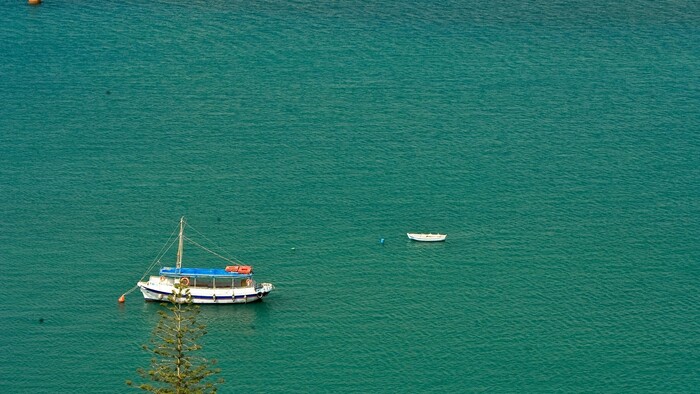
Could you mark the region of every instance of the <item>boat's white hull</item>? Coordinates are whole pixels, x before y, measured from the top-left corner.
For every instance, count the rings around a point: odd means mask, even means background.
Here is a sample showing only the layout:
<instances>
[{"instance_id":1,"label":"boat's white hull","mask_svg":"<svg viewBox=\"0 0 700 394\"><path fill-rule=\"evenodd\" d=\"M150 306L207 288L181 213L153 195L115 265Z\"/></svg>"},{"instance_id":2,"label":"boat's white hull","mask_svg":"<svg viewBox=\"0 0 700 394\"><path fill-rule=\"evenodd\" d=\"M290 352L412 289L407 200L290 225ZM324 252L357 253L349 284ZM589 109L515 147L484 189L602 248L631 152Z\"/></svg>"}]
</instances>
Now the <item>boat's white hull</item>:
<instances>
[{"instance_id":1,"label":"boat's white hull","mask_svg":"<svg viewBox=\"0 0 700 394\"><path fill-rule=\"evenodd\" d=\"M268 283L262 283L257 289L254 287L226 288L220 288L216 289L210 288L201 288L193 287L189 288L193 304L240 304L260 301L271 292L274 287ZM164 284L149 282L139 282L138 285L146 301L167 301L168 297L173 293L174 287L169 284Z\"/></svg>"},{"instance_id":2,"label":"boat's white hull","mask_svg":"<svg viewBox=\"0 0 700 394\"><path fill-rule=\"evenodd\" d=\"M408 238L415 241L424 242L438 242L445 241L447 234L429 234L411 233L407 233Z\"/></svg>"}]
</instances>

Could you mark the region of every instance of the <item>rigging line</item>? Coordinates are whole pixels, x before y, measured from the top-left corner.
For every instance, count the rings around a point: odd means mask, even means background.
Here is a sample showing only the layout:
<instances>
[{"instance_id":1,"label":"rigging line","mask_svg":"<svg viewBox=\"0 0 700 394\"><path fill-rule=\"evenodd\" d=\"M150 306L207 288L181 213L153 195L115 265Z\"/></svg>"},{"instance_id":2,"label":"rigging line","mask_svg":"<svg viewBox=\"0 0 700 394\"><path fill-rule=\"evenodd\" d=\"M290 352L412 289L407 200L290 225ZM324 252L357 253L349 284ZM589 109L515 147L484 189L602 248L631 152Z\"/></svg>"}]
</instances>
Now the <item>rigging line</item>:
<instances>
[{"instance_id":1,"label":"rigging line","mask_svg":"<svg viewBox=\"0 0 700 394\"><path fill-rule=\"evenodd\" d=\"M151 264L139 280L142 281L149 273L155 266L156 264L160 263L160 259L167 253L174 244L177 239L173 239L173 235L178 231L177 227L170 236L168 240ZM137 286L130 291L130 292L134 290Z\"/></svg>"},{"instance_id":2,"label":"rigging line","mask_svg":"<svg viewBox=\"0 0 700 394\"><path fill-rule=\"evenodd\" d=\"M146 271L138 281L136 285L122 295L125 296L131 293L138 288L138 282L141 282L149 273L157 263L160 263L160 258L162 258L172 246L177 239L172 240L174 235L179 229L179 224L171 234L166 242L158 253L154 260Z\"/></svg>"},{"instance_id":3,"label":"rigging line","mask_svg":"<svg viewBox=\"0 0 700 394\"><path fill-rule=\"evenodd\" d=\"M176 225L173 231L170 235L166 244L172 240L174 240L173 241L163 253L162 251L162 253L158 259L163 256L172 245L173 244L175 239L177 239L177 235L176 235L179 231L179 222L177 226ZM163 251L163 248L160 250Z\"/></svg>"},{"instance_id":4,"label":"rigging line","mask_svg":"<svg viewBox=\"0 0 700 394\"><path fill-rule=\"evenodd\" d=\"M225 252L230 255L231 253L227 251L222 248L216 243L214 242L205 235L192 226L190 225L189 227L193 230L200 236L213 245L222 252Z\"/></svg>"},{"instance_id":5,"label":"rigging line","mask_svg":"<svg viewBox=\"0 0 700 394\"><path fill-rule=\"evenodd\" d=\"M166 242L158 253L151 266L151 268L156 264L154 263L161 259L164 255L172 246L171 240L172 240L174 235L178 232L179 228L179 223L178 225L173 231ZM167 250L166 248L167 245ZM150 272L150 267L149 270Z\"/></svg>"},{"instance_id":6,"label":"rigging line","mask_svg":"<svg viewBox=\"0 0 700 394\"><path fill-rule=\"evenodd\" d=\"M203 249L209 252L222 259L232 263L242 264L242 262L232 259L223 256L203 246L191 239L187 237L184 237L186 240Z\"/></svg>"},{"instance_id":7,"label":"rigging line","mask_svg":"<svg viewBox=\"0 0 700 394\"><path fill-rule=\"evenodd\" d=\"M197 230L197 229L190 225L187 226L196 232L196 233L202 237L207 241L213 245L219 250L223 253L225 252L226 254L231 255L233 254L226 250L218 245L218 244L214 242L205 235ZM237 260L236 258L232 258L233 260Z\"/></svg>"},{"instance_id":8,"label":"rigging line","mask_svg":"<svg viewBox=\"0 0 700 394\"><path fill-rule=\"evenodd\" d=\"M128 295L138 288L138 282L140 282L144 280L144 279L149 273L157 263L161 263L160 259L158 258L154 260L147 270L137 282L137 285L136 285L126 292L125 291L124 295ZM168 247L163 253L164 255L174 244L176 240L176 239L172 241Z\"/></svg>"}]
</instances>

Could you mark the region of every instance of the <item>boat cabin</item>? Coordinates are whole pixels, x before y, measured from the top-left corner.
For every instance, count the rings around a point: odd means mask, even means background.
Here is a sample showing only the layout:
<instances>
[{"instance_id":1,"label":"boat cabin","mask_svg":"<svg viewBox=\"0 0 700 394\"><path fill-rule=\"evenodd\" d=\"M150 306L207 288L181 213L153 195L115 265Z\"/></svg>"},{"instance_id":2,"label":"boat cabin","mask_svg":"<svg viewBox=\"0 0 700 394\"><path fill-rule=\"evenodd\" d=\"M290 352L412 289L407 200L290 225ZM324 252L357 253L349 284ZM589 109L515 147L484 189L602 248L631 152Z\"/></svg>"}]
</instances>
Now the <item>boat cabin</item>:
<instances>
[{"instance_id":1,"label":"boat cabin","mask_svg":"<svg viewBox=\"0 0 700 394\"><path fill-rule=\"evenodd\" d=\"M177 282L184 284L191 288L237 288L254 287L256 282L252 279L252 269L248 266L244 266L250 268L245 272L251 272L246 274L223 269L187 268L181 268L165 267L160 270L160 280L163 284L172 285Z\"/></svg>"}]
</instances>

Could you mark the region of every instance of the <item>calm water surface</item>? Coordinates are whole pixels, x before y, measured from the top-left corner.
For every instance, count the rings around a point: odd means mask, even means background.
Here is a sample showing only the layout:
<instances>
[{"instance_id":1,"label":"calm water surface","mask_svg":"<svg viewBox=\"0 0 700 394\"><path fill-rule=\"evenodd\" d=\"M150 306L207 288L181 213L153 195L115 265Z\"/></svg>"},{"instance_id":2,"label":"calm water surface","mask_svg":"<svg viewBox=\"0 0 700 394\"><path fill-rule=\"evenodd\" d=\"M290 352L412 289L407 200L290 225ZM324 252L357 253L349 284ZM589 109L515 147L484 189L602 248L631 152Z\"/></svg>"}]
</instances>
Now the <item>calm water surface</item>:
<instances>
[{"instance_id":1,"label":"calm water surface","mask_svg":"<svg viewBox=\"0 0 700 394\"><path fill-rule=\"evenodd\" d=\"M201 320L208 325L203 354L218 359L225 382L220 392L694 392L700 385L700 67L700 9L694 2L622 2L618 4L525 4L508 0L492 2L335 2L327 5L310 2L48 1L36 8L19 1L0 1L0 265L3 281L0 387L5 393L121 393L150 358L139 347L147 342L160 306L144 303L136 291L121 306L115 301L141 277L183 215L215 244L255 268L258 280L273 282L278 290L261 304L202 308ZM447 243L410 243L407 231L447 232ZM185 265L224 265L188 248Z\"/></svg>"}]
</instances>

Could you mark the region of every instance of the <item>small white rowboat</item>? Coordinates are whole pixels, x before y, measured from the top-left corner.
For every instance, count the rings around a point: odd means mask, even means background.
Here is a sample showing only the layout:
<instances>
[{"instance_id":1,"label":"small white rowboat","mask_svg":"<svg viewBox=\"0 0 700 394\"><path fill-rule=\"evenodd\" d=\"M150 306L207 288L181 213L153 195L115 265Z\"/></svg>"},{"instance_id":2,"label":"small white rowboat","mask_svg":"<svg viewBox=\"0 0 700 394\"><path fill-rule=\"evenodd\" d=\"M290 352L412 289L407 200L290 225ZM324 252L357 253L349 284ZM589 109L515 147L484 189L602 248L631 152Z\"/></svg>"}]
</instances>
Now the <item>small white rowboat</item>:
<instances>
[{"instance_id":1,"label":"small white rowboat","mask_svg":"<svg viewBox=\"0 0 700 394\"><path fill-rule=\"evenodd\" d=\"M436 234L428 233L430 234L420 233L407 233L408 238L415 241L428 242L437 242L446 240L446 234Z\"/></svg>"}]
</instances>

